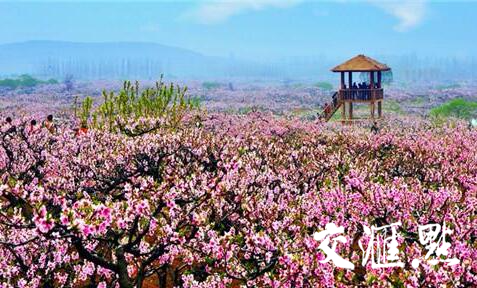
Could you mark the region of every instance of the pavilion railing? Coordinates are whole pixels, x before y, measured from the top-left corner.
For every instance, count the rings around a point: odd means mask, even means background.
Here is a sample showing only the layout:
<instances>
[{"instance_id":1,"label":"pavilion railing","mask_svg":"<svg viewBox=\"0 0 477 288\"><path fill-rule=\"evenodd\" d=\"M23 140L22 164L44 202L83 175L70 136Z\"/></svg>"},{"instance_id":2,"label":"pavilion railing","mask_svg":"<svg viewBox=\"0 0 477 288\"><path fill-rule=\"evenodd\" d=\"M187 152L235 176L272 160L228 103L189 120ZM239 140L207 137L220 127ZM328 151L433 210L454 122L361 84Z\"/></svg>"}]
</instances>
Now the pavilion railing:
<instances>
[{"instance_id":1,"label":"pavilion railing","mask_svg":"<svg viewBox=\"0 0 477 288\"><path fill-rule=\"evenodd\" d=\"M383 99L383 89L381 88L376 88L374 89L341 89L339 90L339 94L340 100L348 100L367 101L371 101Z\"/></svg>"}]
</instances>

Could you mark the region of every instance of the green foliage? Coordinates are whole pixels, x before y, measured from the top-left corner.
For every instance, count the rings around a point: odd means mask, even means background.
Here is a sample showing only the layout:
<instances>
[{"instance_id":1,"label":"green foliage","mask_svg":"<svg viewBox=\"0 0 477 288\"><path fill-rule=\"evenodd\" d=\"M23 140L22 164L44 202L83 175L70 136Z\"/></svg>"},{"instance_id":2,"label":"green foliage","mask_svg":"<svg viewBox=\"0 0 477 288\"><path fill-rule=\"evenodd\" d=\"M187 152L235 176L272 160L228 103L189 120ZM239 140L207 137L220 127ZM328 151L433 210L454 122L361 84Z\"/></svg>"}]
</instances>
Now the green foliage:
<instances>
[{"instance_id":1,"label":"green foliage","mask_svg":"<svg viewBox=\"0 0 477 288\"><path fill-rule=\"evenodd\" d=\"M246 106L248 107L240 107L238 110L238 114L243 115L245 115L251 113L253 111L253 107L252 107Z\"/></svg>"},{"instance_id":2,"label":"green foliage","mask_svg":"<svg viewBox=\"0 0 477 288\"><path fill-rule=\"evenodd\" d=\"M34 87L41 84L58 84L58 81L54 79L50 79L46 81L44 81L34 78L30 75L26 74L20 76L16 79L7 78L2 80L0 80L0 87L4 87L12 89L15 89L21 87Z\"/></svg>"},{"instance_id":3,"label":"green foliage","mask_svg":"<svg viewBox=\"0 0 477 288\"><path fill-rule=\"evenodd\" d=\"M434 108L430 111L430 115L437 118L442 118L453 117L463 119L469 119L477 115L477 102L469 101L464 100L466 99L462 99L454 99L446 103L445 103L438 107Z\"/></svg>"},{"instance_id":4,"label":"green foliage","mask_svg":"<svg viewBox=\"0 0 477 288\"><path fill-rule=\"evenodd\" d=\"M202 85L202 87L208 90L215 89L219 88L221 85L220 83L216 82L203 82Z\"/></svg>"},{"instance_id":5,"label":"green foliage","mask_svg":"<svg viewBox=\"0 0 477 288\"><path fill-rule=\"evenodd\" d=\"M93 99L89 96L83 100L83 101L81 105L80 116L81 126L83 127L87 127L88 121L91 115L91 111L93 104Z\"/></svg>"},{"instance_id":6,"label":"green foliage","mask_svg":"<svg viewBox=\"0 0 477 288\"><path fill-rule=\"evenodd\" d=\"M44 82L44 83L49 84L59 84L58 80L51 78L53 79L50 79Z\"/></svg>"},{"instance_id":7,"label":"green foliage","mask_svg":"<svg viewBox=\"0 0 477 288\"><path fill-rule=\"evenodd\" d=\"M265 109L264 108L259 106L254 105L252 106L241 107L238 109L239 110L232 113L237 113L241 115L245 115L250 113L254 113L258 111L265 111Z\"/></svg>"},{"instance_id":8,"label":"green foliage","mask_svg":"<svg viewBox=\"0 0 477 288\"><path fill-rule=\"evenodd\" d=\"M127 134L141 133L159 128L156 124L146 124L146 119L153 120L158 119L162 119L161 127L165 127L174 128L178 126L183 117L186 112L199 108L200 104L198 98L186 98L185 94L188 88L182 88L173 84L167 85L163 83L161 77L160 81L156 82L155 86L141 90L137 81L133 84L129 81L125 81L123 87L118 93L103 91L104 102L96 108L92 115L83 110L80 117L88 117L93 127L101 129L106 129L112 132L123 132ZM137 123L136 129L142 131L133 131L127 130L124 126L128 123ZM85 108L91 108L90 105Z\"/></svg>"},{"instance_id":9,"label":"green foliage","mask_svg":"<svg viewBox=\"0 0 477 288\"><path fill-rule=\"evenodd\" d=\"M331 83L327 82L319 82L315 83L315 86L323 90L324 90L328 91L333 90L333 85Z\"/></svg>"},{"instance_id":10,"label":"green foliage","mask_svg":"<svg viewBox=\"0 0 477 288\"><path fill-rule=\"evenodd\" d=\"M416 97L410 100L410 104L415 105L421 106L422 105L427 101L425 100L429 98L428 97L424 95L419 95L421 96L416 96Z\"/></svg>"},{"instance_id":11,"label":"green foliage","mask_svg":"<svg viewBox=\"0 0 477 288\"><path fill-rule=\"evenodd\" d=\"M391 99L386 99L388 100L383 101L383 112L391 112L399 114L403 113L402 109L399 103L395 100Z\"/></svg>"}]
</instances>

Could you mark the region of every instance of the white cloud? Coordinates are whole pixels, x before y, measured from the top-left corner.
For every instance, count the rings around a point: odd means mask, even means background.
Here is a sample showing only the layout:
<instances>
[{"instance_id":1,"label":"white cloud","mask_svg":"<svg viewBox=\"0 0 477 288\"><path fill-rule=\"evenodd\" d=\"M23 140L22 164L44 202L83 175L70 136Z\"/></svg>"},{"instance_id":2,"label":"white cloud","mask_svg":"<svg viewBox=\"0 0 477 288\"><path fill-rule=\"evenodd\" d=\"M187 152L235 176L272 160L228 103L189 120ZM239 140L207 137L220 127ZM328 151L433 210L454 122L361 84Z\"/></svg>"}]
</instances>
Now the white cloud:
<instances>
[{"instance_id":1,"label":"white cloud","mask_svg":"<svg viewBox=\"0 0 477 288\"><path fill-rule=\"evenodd\" d=\"M383 0L370 0L371 3L379 7L389 14L397 18L399 22L394 28L396 31L403 32L415 27L421 23L425 16L426 12L426 1L422 0L405 0L397 1L393 0L389 1Z\"/></svg>"},{"instance_id":2,"label":"white cloud","mask_svg":"<svg viewBox=\"0 0 477 288\"><path fill-rule=\"evenodd\" d=\"M257 11L269 8L288 8L304 2L307 0L211 0L209 1L205 0L194 9L183 15L187 18L191 18L200 23L207 24L213 24L223 22L233 16L250 11ZM344 5L350 2L355 1L363 1L380 8L387 13L398 19L399 23L393 28L397 31L404 32L420 24L425 15L426 9L426 0L333 0Z\"/></svg>"},{"instance_id":3,"label":"white cloud","mask_svg":"<svg viewBox=\"0 0 477 288\"><path fill-rule=\"evenodd\" d=\"M221 0L216 0L214 1L208 1L199 5L197 9L188 12L185 16L190 17L201 23L208 24L213 24L225 21L232 16L248 11L257 11L269 8L287 8L304 1L300 0L231 0L227 1Z\"/></svg>"}]
</instances>

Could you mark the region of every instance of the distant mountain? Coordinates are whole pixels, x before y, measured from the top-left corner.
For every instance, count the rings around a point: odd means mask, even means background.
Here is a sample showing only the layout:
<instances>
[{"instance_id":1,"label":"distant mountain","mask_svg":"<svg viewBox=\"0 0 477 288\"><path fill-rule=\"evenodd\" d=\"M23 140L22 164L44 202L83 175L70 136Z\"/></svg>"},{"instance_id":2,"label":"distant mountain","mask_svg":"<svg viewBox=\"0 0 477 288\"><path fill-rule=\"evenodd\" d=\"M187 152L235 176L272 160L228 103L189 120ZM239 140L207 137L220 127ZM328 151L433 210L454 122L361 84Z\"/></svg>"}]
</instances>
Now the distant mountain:
<instances>
[{"instance_id":1,"label":"distant mountain","mask_svg":"<svg viewBox=\"0 0 477 288\"><path fill-rule=\"evenodd\" d=\"M248 73L253 64L229 59L206 56L190 50L153 43L129 42L84 43L53 41L30 41L25 42L0 45L0 75L7 75L28 73L38 76L61 78L68 74L72 74L77 79L119 79L126 78L155 79L163 73L169 77L190 77L197 78L233 76Z\"/></svg>"}]
</instances>

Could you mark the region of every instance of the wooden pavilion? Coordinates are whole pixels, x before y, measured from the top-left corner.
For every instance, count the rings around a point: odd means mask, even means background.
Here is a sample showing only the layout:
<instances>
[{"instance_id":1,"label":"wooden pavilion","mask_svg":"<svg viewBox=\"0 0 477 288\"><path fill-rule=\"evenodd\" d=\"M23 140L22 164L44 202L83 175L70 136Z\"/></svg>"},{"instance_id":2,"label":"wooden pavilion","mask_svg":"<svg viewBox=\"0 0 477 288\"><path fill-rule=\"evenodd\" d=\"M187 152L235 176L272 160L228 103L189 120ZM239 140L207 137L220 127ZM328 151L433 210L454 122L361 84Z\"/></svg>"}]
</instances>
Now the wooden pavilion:
<instances>
[{"instance_id":1,"label":"wooden pavilion","mask_svg":"<svg viewBox=\"0 0 477 288\"><path fill-rule=\"evenodd\" d=\"M333 98L331 103L326 104L323 117L327 122L331 118L336 111L341 107L341 116L342 122L353 121L353 103L368 103L370 107L370 119L375 119L375 111L377 106L378 119L382 117L382 103L383 99L382 76L382 72L391 70L388 66L364 55L357 55L349 60L333 68L331 71L335 72L339 72L341 76L340 89L334 93ZM369 81L359 86L353 82L353 72L360 72L369 73ZM348 86L344 81L347 74Z\"/></svg>"}]
</instances>

